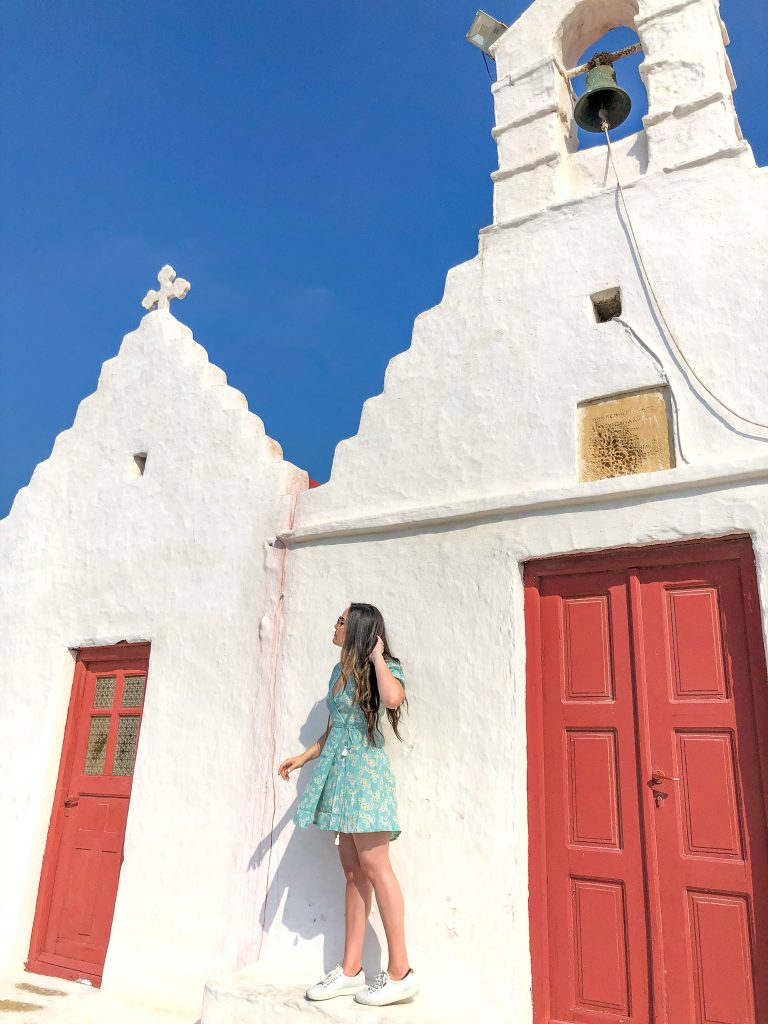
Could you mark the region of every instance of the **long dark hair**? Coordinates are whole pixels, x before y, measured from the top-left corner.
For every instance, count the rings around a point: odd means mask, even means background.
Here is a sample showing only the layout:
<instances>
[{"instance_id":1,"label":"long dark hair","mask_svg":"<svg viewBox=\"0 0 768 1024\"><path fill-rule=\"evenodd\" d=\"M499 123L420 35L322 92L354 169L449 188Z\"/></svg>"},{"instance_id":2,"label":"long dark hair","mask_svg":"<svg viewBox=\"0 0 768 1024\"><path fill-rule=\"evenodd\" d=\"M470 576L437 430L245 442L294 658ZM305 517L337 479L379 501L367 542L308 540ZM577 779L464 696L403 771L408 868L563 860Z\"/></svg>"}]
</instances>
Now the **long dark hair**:
<instances>
[{"instance_id":1,"label":"long dark hair","mask_svg":"<svg viewBox=\"0 0 768 1024\"><path fill-rule=\"evenodd\" d=\"M354 680L355 691L354 700L365 714L369 741L375 746L374 734L377 730L383 737L378 721L378 713L381 701L376 678L375 668L369 659L376 643L377 636L381 636L384 646L383 654L385 658L400 663L390 652L383 616L375 606L363 603L352 603L349 607L346 623L345 638L341 654L341 675L345 685L350 678ZM386 708L386 713L396 737L402 741L397 727L402 713L399 707L395 709Z\"/></svg>"}]
</instances>

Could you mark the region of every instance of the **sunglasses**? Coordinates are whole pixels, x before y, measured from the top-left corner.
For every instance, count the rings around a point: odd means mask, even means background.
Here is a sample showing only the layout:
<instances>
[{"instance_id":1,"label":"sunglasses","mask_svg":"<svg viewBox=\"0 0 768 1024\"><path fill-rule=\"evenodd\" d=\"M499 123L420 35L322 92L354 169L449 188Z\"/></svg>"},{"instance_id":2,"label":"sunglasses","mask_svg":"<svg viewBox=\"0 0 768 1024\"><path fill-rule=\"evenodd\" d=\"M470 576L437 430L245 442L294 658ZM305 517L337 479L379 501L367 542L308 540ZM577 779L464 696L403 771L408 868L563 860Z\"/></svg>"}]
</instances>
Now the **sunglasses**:
<instances>
[{"instance_id":1,"label":"sunglasses","mask_svg":"<svg viewBox=\"0 0 768 1024\"><path fill-rule=\"evenodd\" d=\"M336 622L336 626L343 626L346 624L346 620L342 617L340 616L337 620Z\"/></svg>"}]
</instances>

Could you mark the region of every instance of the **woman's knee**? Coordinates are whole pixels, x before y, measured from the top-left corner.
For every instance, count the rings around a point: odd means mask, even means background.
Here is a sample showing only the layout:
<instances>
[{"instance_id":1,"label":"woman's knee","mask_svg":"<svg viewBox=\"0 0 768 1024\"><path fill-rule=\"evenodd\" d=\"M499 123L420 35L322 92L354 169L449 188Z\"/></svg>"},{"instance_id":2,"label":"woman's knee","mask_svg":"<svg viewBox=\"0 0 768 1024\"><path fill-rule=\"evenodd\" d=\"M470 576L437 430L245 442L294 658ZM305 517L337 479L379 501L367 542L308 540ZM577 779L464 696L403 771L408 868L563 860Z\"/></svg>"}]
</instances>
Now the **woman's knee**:
<instances>
[{"instance_id":1,"label":"woman's knee","mask_svg":"<svg viewBox=\"0 0 768 1024\"><path fill-rule=\"evenodd\" d=\"M361 868L359 864L346 864L342 862L342 868L346 881L355 884L359 884L366 880Z\"/></svg>"},{"instance_id":2,"label":"woman's knee","mask_svg":"<svg viewBox=\"0 0 768 1024\"><path fill-rule=\"evenodd\" d=\"M367 856L361 853L359 856L360 869L364 878L374 886L380 878L392 871L388 856Z\"/></svg>"},{"instance_id":3,"label":"woman's knee","mask_svg":"<svg viewBox=\"0 0 768 1024\"><path fill-rule=\"evenodd\" d=\"M361 864L356 860L350 860L342 859L342 868L346 881L354 884L360 886L368 884L369 880L363 869Z\"/></svg>"},{"instance_id":4,"label":"woman's knee","mask_svg":"<svg viewBox=\"0 0 768 1024\"><path fill-rule=\"evenodd\" d=\"M343 872L346 880L350 882L359 882L364 879L356 848L351 835L341 834L339 845L339 856Z\"/></svg>"}]
</instances>

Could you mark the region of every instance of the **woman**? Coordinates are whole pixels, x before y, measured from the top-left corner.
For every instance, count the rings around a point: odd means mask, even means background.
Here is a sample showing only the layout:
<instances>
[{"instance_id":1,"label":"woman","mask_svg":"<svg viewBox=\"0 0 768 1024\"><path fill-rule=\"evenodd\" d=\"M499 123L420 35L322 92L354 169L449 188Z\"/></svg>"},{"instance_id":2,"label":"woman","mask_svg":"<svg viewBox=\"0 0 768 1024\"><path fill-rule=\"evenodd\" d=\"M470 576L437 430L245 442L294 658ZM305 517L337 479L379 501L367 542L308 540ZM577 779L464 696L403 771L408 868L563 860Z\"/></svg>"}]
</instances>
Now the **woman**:
<instances>
[{"instance_id":1,"label":"woman","mask_svg":"<svg viewBox=\"0 0 768 1024\"><path fill-rule=\"evenodd\" d=\"M320 758L300 802L293 822L303 827L313 824L336 832L340 859L346 880L345 909L345 946L343 960L324 979L306 990L310 1000L323 1000L352 993L357 1002L372 1005L385 1005L413 997L418 990L406 953L403 896L389 859L389 842L399 837L395 781L384 747L379 721L385 709L397 739L401 704L405 701L404 680L400 664L389 650L383 616L373 605L352 603L337 621L332 642L341 649L341 657L331 674L326 701L330 714L328 727L318 741L300 755L285 760L277 770L283 780L310 760ZM361 962L366 923L374 891L388 944L388 967L367 988Z\"/></svg>"}]
</instances>

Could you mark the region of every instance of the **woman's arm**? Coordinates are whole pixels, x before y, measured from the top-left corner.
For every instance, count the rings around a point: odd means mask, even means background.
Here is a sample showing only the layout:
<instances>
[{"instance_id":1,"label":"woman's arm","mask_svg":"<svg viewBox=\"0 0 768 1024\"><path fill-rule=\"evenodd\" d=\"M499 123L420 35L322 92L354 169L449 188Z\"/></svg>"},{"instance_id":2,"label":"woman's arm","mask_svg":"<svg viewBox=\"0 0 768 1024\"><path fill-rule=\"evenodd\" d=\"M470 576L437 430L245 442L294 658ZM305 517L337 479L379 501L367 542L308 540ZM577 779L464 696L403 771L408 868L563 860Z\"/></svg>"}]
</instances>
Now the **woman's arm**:
<instances>
[{"instance_id":1,"label":"woman's arm","mask_svg":"<svg viewBox=\"0 0 768 1024\"><path fill-rule=\"evenodd\" d=\"M329 719L329 723L326 729L319 739L300 756L303 757L302 764L304 764L311 760L316 759L321 754L330 731L330 717Z\"/></svg>"},{"instance_id":2,"label":"woman's arm","mask_svg":"<svg viewBox=\"0 0 768 1024\"><path fill-rule=\"evenodd\" d=\"M377 636L377 641L371 656L371 660L375 668L377 684L380 696L386 708L397 709L406 697L403 685L392 673L386 663L383 653L383 641Z\"/></svg>"},{"instance_id":3,"label":"woman's arm","mask_svg":"<svg viewBox=\"0 0 768 1024\"><path fill-rule=\"evenodd\" d=\"M309 761L315 759L320 756L331 728L329 717L329 722L325 731L315 744L305 750L302 754L287 759L278 767L278 772L283 779L288 780L290 772L300 768Z\"/></svg>"}]
</instances>

